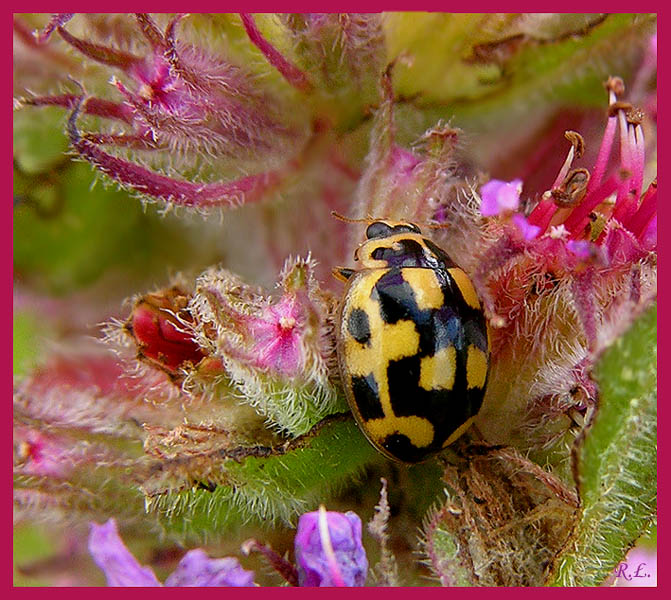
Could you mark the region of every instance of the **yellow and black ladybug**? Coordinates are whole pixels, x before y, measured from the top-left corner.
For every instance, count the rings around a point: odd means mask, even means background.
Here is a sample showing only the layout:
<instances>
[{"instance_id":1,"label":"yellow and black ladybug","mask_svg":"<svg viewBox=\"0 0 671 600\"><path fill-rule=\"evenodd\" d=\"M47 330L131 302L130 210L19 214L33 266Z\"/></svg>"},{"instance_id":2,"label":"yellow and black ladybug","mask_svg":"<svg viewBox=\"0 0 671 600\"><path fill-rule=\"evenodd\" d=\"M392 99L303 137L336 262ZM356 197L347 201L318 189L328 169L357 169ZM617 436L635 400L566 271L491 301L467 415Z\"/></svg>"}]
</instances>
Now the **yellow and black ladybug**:
<instances>
[{"instance_id":1,"label":"yellow and black ladybug","mask_svg":"<svg viewBox=\"0 0 671 600\"><path fill-rule=\"evenodd\" d=\"M388 458L407 463L420 462L452 443L471 425L481 406L489 372L489 341L486 319L476 292L469 278L443 250L423 235L415 224L403 221L371 220L366 231L366 239L355 252L354 258L360 265L359 269L335 268L334 275L347 283L340 309L337 330L337 349L340 372L347 399L358 424L371 443Z\"/></svg>"}]
</instances>

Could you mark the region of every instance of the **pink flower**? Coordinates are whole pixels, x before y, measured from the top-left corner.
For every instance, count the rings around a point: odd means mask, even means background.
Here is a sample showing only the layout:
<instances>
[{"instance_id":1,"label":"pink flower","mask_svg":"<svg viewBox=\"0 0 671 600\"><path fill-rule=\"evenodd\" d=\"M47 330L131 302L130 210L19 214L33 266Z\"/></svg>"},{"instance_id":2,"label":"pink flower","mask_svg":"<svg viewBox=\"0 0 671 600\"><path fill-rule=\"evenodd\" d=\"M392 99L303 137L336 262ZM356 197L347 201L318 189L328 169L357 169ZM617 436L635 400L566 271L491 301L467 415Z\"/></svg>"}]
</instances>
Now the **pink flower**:
<instances>
[{"instance_id":1,"label":"pink flower","mask_svg":"<svg viewBox=\"0 0 671 600\"><path fill-rule=\"evenodd\" d=\"M538 236L540 231L540 227L530 224L528 220L524 216L520 214L514 214L511 219L513 223L517 228L522 235L525 240L531 240Z\"/></svg>"},{"instance_id":2,"label":"pink flower","mask_svg":"<svg viewBox=\"0 0 671 600\"><path fill-rule=\"evenodd\" d=\"M648 252L656 249L656 226L657 192L656 178L644 191L645 146L641 113L631 105L617 99L625 87L620 79L612 78L608 83L610 105L608 122L596 161L592 169L572 168L573 161L583 155L582 138L574 132L568 132L567 137L573 145L550 190L546 192L527 217L519 213L513 214L511 221L527 242L538 240L530 245L545 243L540 240L546 235L560 239L574 255L586 257L588 244L595 244L604 248L611 265L628 263L640 259ZM519 208L522 183L518 178L510 182L492 180L481 187L481 214L488 217L503 216ZM619 128L619 164L612 165L612 150Z\"/></svg>"},{"instance_id":3,"label":"pink flower","mask_svg":"<svg viewBox=\"0 0 671 600\"><path fill-rule=\"evenodd\" d=\"M285 375L291 375L299 373L302 367L303 357L302 343L304 323L304 318L297 300L294 294L286 294L276 304L270 305L256 318L249 323L253 340L253 348L252 352L256 359L257 366L261 368L279 372Z\"/></svg>"},{"instance_id":4,"label":"pink flower","mask_svg":"<svg viewBox=\"0 0 671 600\"><path fill-rule=\"evenodd\" d=\"M508 211L513 211L518 208L522 189L522 182L519 178L509 182L493 179L481 187L480 192L482 200L481 211L484 216L496 216Z\"/></svg>"}]
</instances>

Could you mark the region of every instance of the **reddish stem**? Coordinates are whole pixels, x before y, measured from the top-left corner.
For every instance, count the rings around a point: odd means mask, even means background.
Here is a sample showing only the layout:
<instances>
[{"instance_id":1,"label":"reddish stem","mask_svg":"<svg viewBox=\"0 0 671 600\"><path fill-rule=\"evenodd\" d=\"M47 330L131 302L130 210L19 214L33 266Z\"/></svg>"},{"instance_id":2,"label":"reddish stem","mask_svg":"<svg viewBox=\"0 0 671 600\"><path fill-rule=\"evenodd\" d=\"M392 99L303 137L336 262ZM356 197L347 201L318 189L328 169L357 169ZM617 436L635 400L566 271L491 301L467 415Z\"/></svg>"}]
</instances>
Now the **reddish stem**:
<instances>
[{"instance_id":1,"label":"reddish stem","mask_svg":"<svg viewBox=\"0 0 671 600\"><path fill-rule=\"evenodd\" d=\"M94 97L89 97L86 101L83 107L83 111L88 114L110 119L115 119L128 123L132 123L132 117L128 108L126 105ZM45 96L40 96L21 99L21 103L30 106L58 106L71 109L75 107L80 98L80 95L70 94L61 94L63 95Z\"/></svg>"},{"instance_id":2,"label":"reddish stem","mask_svg":"<svg viewBox=\"0 0 671 600\"><path fill-rule=\"evenodd\" d=\"M120 68L126 71L133 66L141 62L141 58L129 53L103 45L97 44L80 39L72 35L62 27L58 27L59 34L70 45L89 58L97 62L111 66Z\"/></svg>"},{"instance_id":3,"label":"reddish stem","mask_svg":"<svg viewBox=\"0 0 671 600\"><path fill-rule=\"evenodd\" d=\"M249 202L257 201L281 180L280 172L270 171L244 177L231 182L201 183L175 179L157 173L133 163L107 153L81 135L75 125L83 104L83 96L68 119L67 131L72 145L81 156L116 181L150 197L184 206L203 208L218 206L226 206L233 208Z\"/></svg>"},{"instance_id":4,"label":"reddish stem","mask_svg":"<svg viewBox=\"0 0 671 600\"><path fill-rule=\"evenodd\" d=\"M136 13L135 15L136 19L145 38L147 39L154 50L163 50L167 49L167 43L162 33L151 18L147 13Z\"/></svg>"},{"instance_id":5,"label":"reddish stem","mask_svg":"<svg viewBox=\"0 0 671 600\"><path fill-rule=\"evenodd\" d=\"M74 13L55 13L51 18L49 22L41 32L36 32L35 38L38 44L42 44L47 42L54 31L67 23L74 15Z\"/></svg>"},{"instance_id":6,"label":"reddish stem","mask_svg":"<svg viewBox=\"0 0 671 600\"><path fill-rule=\"evenodd\" d=\"M148 135L136 134L117 134L95 133L87 133L83 136L86 140L98 145L112 145L122 147L127 147L140 150L155 150L159 148L153 140Z\"/></svg>"},{"instance_id":7,"label":"reddish stem","mask_svg":"<svg viewBox=\"0 0 671 600\"><path fill-rule=\"evenodd\" d=\"M292 586L298 586L298 573L294 565L279 555L270 547L261 543L254 539L249 539L242 546L243 552L248 555L252 551L257 552L263 555L274 569Z\"/></svg>"},{"instance_id":8,"label":"reddish stem","mask_svg":"<svg viewBox=\"0 0 671 600\"><path fill-rule=\"evenodd\" d=\"M239 13L248 36L253 44L258 47L271 64L278 70L289 83L304 93L312 90L312 85L309 81L306 74L295 65L284 57L273 45L264 38L255 23L252 17L249 13Z\"/></svg>"}]
</instances>

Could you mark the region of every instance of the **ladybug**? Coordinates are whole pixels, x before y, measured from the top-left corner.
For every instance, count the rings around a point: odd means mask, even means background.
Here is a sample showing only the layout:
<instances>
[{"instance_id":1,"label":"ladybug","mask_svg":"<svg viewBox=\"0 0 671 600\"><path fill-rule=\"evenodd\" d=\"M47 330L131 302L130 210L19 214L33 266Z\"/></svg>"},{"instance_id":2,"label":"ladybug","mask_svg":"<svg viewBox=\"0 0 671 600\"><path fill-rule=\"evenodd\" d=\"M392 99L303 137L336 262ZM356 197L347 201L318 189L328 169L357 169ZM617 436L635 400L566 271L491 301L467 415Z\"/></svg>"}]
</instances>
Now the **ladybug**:
<instances>
[{"instance_id":1,"label":"ladybug","mask_svg":"<svg viewBox=\"0 0 671 600\"><path fill-rule=\"evenodd\" d=\"M335 276L346 283L337 321L337 351L340 374L348 402L360 428L374 447L390 459L406 463L420 463L449 445L468 429L481 407L489 373L490 353L487 321L471 279L440 247L424 236L417 225L406 221L369 220L365 240L355 251L354 258L360 265L358 269L339 267L332 270Z\"/></svg>"}]
</instances>

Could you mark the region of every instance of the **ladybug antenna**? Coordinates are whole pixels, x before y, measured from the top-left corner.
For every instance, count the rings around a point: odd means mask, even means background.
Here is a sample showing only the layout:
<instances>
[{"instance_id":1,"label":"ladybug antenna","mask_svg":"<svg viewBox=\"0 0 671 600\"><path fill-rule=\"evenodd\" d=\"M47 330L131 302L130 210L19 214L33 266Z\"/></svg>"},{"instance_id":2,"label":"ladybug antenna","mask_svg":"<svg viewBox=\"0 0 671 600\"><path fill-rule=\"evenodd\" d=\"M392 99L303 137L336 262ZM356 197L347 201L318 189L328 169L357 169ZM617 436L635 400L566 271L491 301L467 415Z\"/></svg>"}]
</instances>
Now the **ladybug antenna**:
<instances>
[{"instance_id":1,"label":"ladybug antenna","mask_svg":"<svg viewBox=\"0 0 671 600\"><path fill-rule=\"evenodd\" d=\"M451 224L447 223L424 223L423 226L425 226L430 229L442 229L449 228Z\"/></svg>"},{"instance_id":2,"label":"ladybug antenna","mask_svg":"<svg viewBox=\"0 0 671 600\"><path fill-rule=\"evenodd\" d=\"M344 222L351 223L369 223L375 220L372 216L368 216L365 218L354 219L340 214L335 211L331 211L331 215L336 218Z\"/></svg>"}]
</instances>

